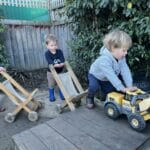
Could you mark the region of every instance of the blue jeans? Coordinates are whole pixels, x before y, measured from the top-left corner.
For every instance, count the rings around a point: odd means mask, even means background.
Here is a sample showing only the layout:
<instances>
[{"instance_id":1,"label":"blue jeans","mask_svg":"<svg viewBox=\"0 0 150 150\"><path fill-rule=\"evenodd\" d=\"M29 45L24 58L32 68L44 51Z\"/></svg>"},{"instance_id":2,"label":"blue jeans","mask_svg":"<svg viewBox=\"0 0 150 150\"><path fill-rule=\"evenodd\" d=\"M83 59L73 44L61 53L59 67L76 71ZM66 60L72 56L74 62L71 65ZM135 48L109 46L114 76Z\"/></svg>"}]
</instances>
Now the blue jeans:
<instances>
[{"instance_id":1,"label":"blue jeans","mask_svg":"<svg viewBox=\"0 0 150 150\"><path fill-rule=\"evenodd\" d=\"M88 98L92 98L93 99L95 95L98 91L100 88L103 93L105 98L106 98L106 97L109 92L116 91L116 90L113 86L109 81L103 81L99 80L91 74L88 74L89 85L88 90Z\"/></svg>"}]
</instances>

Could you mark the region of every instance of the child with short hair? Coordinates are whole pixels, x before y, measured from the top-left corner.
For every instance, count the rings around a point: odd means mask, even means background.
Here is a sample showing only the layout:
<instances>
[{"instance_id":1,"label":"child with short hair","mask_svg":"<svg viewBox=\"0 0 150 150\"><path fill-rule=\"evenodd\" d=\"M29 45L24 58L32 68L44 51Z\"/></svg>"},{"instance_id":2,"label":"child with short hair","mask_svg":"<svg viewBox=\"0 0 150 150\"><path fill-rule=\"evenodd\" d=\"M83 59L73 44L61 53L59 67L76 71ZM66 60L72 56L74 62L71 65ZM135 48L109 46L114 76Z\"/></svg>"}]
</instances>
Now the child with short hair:
<instances>
[{"instance_id":1,"label":"child with short hair","mask_svg":"<svg viewBox=\"0 0 150 150\"><path fill-rule=\"evenodd\" d=\"M65 59L63 53L59 48L58 50L57 41L57 40L55 36L51 34L48 34L46 37L45 41L47 50L45 53L45 57L48 63L48 65L53 65L57 73L61 73L63 71ZM47 76L49 89L49 99L51 102L55 101L54 89L56 85L56 82L54 78L53 77L52 72L51 74L50 70L48 66ZM61 99L64 100L64 97L60 90L59 89L59 94Z\"/></svg>"},{"instance_id":2,"label":"child with short hair","mask_svg":"<svg viewBox=\"0 0 150 150\"><path fill-rule=\"evenodd\" d=\"M88 78L89 82L88 93L87 100L86 98L87 108L89 108L90 109L94 107L94 97L96 93L99 89L100 88L103 93L105 98L106 98L107 94L113 91L118 91L122 92L133 91L137 89L137 88L133 86L133 82L130 70L126 62L126 58L125 57L127 54L127 50L131 47L132 43L131 37L126 33L125 32L118 29L116 29L109 33L105 36L103 42L103 46L100 51L100 55L94 62L91 66L89 71Z\"/></svg>"}]
</instances>

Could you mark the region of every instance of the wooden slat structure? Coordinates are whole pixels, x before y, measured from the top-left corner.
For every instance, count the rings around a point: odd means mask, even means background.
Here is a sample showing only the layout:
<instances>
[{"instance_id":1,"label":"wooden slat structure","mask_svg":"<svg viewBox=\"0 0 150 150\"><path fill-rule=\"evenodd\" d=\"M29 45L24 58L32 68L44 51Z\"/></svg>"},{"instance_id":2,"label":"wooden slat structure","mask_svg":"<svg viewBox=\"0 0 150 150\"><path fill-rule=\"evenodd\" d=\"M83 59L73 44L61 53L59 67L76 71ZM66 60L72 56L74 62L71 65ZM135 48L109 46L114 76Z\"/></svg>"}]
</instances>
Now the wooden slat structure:
<instances>
[{"instance_id":1,"label":"wooden slat structure","mask_svg":"<svg viewBox=\"0 0 150 150\"><path fill-rule=\"evenodd\" d=\"M2 72L0 73L6 80L4 82L0 82L0 90L2 90L10 99L17 107L16 108L13 112L9 113L5 116L5 120L10 123L14 122L15 118L17 115L21 110L26 110L24 111L28 112L28 119L31 121L36 121L38 119L38 115L35 111L40 105L40 103L36 101L35 101L33 97L38 90L39 89L35 89L32 93L30 93L26 90L18 83L8 74L6 72ZM32 103L33 107L31 108L29 107L29 103ZM20 95L18 92L18 90L21 93Z\"/></svg>"},{"instance_id":2,"label":"wooden slat structure","mask_svg":"<svg viewBox=\"0 0 150 150\"><path fill-rule=\"evenodd\" d=\"M76 76L68 62L67 61L63 64L65 64L66 71L67 72L58 74L55 69L53 65L50 65L49 67L54 78L65 99L66 103L64 106L64 108L67 104L72 112L73 111L75 110L75 107L73 103L75 103L79 101L84 97L87 95L87 91L88 90L84 91ZM75 92L72 92L73 91Z\"/></svg>"},{"instance_id":3,"label":"wooden slat structure","mask_svg":"<svg viewBox=\"0 0 150 150\"><path fill-rule=\"evenodd\" d=\"M71 52L68 46L67 47L67 42L72 38L70 30L67 24L60 24L52 25L48 23L42 23L26 21L10 20L3 20L3 22L6 26L6 32L5 37L6 41L5 45L6 49L6 54L7 54L10 65L10 67L20 70L32 70L44 68L48 67L44 54L46 49L45 45L44 40L45 35L51 33L55 35L57 37L59 46L62 50L66 59L71 55Z\"/></svg>"},{"instance_id":4,"label":"wooden slat structure","mask_svg":"<svg viewBox=\"0 0 150 150\"><path fill-rule=\"evenodd\" d=\"M0 0L0 5L9 6L21 7L32 8L40 8L49 9L49 0L43 0L39 1L35 0Z\"/></svg>"},{"instance_id":5,"label":"wooden slat structure","mask_svg":"<svg viewBox=\"0 0 150 150\"><path fill-rule=\"evenodd\" d=\"M103 107L100 106L100 108L92 110L89 110L84 107L81 107L74 112L70 112L64 113L60 116L45 123L37 126L18 134L12 137L15 145L15 150L61 150L118 150L134 150L141 145L144 141L150 137L150 126L142 133L137 132L130 128L126 118L122 117L115 121L108 118L104 113Z\"/></svg>"},{"instance_id":6,"label":"wooden slat structure","mask_svg":"<svg viewBox=\"0 0 150 150\"><path fill-rule=\"evenodd\" d=\"M64 6L65 4L65 0L50 0L50 9L53 10L51 9L56 9Z\"/></svg>"}]
</instances>

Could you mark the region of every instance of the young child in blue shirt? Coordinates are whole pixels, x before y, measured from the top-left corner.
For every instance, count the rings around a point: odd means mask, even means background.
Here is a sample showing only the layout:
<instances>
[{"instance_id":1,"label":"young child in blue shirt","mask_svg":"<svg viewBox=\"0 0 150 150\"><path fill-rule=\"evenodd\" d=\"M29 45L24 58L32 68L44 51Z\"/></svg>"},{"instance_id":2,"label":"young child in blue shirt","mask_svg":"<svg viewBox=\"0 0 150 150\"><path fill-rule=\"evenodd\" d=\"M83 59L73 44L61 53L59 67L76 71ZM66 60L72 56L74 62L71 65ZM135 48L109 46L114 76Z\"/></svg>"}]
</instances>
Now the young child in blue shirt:
<instances>
[{"instance_id":1,"label":"young child in blue shirt","mask_svg":"<svg viewBox=\"0 0 150 150\"><path fill-rule=\"evenodd\" d=\"M129 35L123 31L116 29L109 33L105 36L103 42L103 46L100 51L100 55L93 63L90 68L88 76L89 83L88 90L88 95L86 100L87 106L90 109L94 107L94 97L96 93L99 89L100 88L104 95L104 99L105 99L108 93L114 91L118 91L122 92L133 91L137 89L137 88L133 86L133 82L130 70L126 62L126 60L127 50L131 47L132 43L132 41Z\"/></svg>"},{"instance_id":2,"label":"young child in blue shirt","mask_svg":"<svg viewBox=\"0 0 150 150\"><path fill-rule=\"evenodd\" d=\"M45 53L45 57L47 61L48 65L50 64L53 65L57 73L61 73L63 71L65 59L63 53L59 48L58 50L57 41L57 40L55 36L51 34L48 34L45 41L47 50ZM56 85L56 81L55 81L51 72L50 71L49 67L48 68L47 75L49 90L49 99L51 102L55 101L54 89ZM64 100L64 97L60 90L59 89L59 94L61 99Z\"/></svg>"}]
</instances>

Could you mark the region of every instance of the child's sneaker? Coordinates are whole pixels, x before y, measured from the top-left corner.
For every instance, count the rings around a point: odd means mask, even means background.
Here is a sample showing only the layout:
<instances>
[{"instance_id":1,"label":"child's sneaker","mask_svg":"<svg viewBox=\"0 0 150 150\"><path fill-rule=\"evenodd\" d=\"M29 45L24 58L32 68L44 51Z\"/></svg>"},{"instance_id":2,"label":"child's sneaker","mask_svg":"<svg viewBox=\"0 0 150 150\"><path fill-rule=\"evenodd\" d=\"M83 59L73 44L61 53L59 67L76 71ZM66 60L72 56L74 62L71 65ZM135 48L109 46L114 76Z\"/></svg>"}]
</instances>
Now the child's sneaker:
<instances>
[{"instance_id":1,"label":"child's sneaker","mask_svg":"<svg viewBox=\"0 0 150 150\"><path fill-rule=\"evenodd\" d=\"M94 98L91 98L87 97L86 100L86 107L89 109L93 109L95 106L94 102Z\"/></svg>"}]
</instances>

